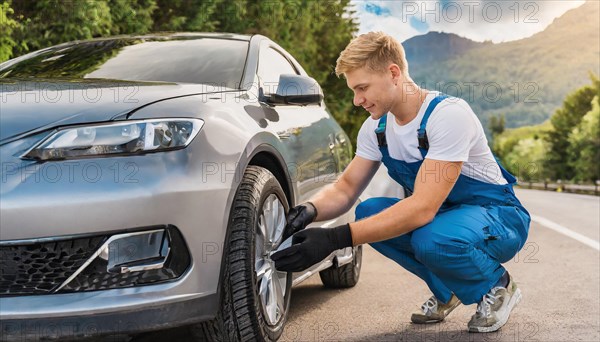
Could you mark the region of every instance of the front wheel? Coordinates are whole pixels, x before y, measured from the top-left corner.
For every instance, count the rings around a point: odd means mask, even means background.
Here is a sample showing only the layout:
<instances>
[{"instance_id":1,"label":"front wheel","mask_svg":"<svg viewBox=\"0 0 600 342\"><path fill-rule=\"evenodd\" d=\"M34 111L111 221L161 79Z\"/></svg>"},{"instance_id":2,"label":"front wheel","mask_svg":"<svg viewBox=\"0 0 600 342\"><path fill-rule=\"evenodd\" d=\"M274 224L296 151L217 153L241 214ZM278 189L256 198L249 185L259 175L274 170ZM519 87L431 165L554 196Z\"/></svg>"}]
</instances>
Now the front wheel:
<instances>
[{"instance_id":1,"label":"front wheel","mask_svg":"<svg viewBox=\"0 0 600 342\"><path fill-rule=\"evenodd\" d=\"M281 244L286 221L285 217L289 207L285 194L275 176L265 168L254 166L249 166L235 195L229 224L223 263L224 271L220 286L221 290L221 300L219 312L214 320L202 323L193 328L194 333L201 341L275 341L281 336L287 317L291 294L292 273L280 272L276 270L269 254Z\"/></svg>"}]
</instances>

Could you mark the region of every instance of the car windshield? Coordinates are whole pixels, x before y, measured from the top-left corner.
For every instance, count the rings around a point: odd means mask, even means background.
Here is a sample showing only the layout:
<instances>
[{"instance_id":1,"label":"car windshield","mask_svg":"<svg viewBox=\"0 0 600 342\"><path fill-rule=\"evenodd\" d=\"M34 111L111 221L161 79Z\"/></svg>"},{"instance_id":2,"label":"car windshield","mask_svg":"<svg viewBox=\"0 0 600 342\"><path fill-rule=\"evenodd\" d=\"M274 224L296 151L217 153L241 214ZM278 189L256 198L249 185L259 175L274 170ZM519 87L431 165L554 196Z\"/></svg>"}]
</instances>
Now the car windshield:
<instances>
[{"instance_id":1,"label":"car windshield","mask_svg":"<svg viewBox=\"0 0 600 342\"><path fill-rule=\"evenodd\" d=\"M0 64L0 78L51 78L102 79L210 84L232 88L239 88L242 76L249 42L240 40L209 38L202 37L164 38L129 38L89 41L65 46L59 46L37 52Z\"/></svg>"}]
</instances>

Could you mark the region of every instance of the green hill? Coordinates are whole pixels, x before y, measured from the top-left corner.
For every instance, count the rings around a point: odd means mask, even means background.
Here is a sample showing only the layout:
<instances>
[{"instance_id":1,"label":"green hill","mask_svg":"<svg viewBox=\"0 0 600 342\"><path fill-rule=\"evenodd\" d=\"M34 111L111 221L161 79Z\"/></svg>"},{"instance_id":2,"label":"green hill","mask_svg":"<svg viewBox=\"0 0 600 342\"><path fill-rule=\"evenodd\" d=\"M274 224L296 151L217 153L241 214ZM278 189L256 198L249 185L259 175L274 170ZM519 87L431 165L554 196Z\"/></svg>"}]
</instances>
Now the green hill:
<instances>
[{"instance_id":1,"label":"green hill","mask_svg":"<svg viewBox=\"0 0 600 342\"><path fill-rule=\"evenodd\" d=\"M431 32L423 36L414 37L404 42L411 75L417 83L430 89L440 90L452 95L461 96L469 102L486 127L490 116L505 114L507 127L517 127L542 123L559 107L567 94L571 91L590 82L589 73L600 74L600 2L588 1L584 5L566 12L543 31L525 39L497 44L476 42L451 34Z\"/></svg>"}]
</instances>

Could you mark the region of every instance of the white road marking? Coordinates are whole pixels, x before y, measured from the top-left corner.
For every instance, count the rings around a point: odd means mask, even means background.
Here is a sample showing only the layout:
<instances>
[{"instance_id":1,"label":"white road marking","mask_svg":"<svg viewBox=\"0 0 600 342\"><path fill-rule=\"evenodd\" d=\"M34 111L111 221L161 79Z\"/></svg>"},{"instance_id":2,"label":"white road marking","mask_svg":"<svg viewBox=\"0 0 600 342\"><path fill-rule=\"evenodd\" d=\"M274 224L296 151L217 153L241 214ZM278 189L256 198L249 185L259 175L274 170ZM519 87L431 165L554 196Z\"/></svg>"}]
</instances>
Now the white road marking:
<instances>
[{"instance_id":1,"label":"white road marking","mask_svg":"<svg viewBox=\"0 0 600 342\"><path fill-rule=\"evenodd\" d=\"M580 242L599 251L600 251L600 242L587 237L571 230L561 225L543 217L536 215L531 215L532 221L537 223L545 227L567 236Z\"/></svg>"}]
</instances>

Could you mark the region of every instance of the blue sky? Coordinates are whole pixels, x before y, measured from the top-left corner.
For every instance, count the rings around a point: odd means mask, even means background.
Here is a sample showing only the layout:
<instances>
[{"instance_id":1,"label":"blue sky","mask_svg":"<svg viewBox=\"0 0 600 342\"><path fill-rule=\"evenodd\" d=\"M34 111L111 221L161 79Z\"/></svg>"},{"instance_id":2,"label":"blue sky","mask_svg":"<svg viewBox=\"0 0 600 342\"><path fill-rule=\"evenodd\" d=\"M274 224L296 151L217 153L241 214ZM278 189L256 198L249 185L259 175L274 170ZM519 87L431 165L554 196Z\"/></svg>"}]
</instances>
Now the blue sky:
<instances>
[{"instance_id":1,"label":"blue sky","mask_svg":"<svg viewBox=\"0 0 600 342\"><path fill-rule=\"evenodd\" d=\"M490 40L496 42L509 41L528 37L544 29L555 19L568 10L582 5L585 1L569 0L523 1L509 0L466 0L462 1L442 0L424 0L420 1L398 0L373 1L365 0L353 0L352 2L360 23L359 33L374 31L384 31L402 41L417 35L421 35L431 31L439 31L458 34L476 41Z\"/></svg>"}]
</instances>

